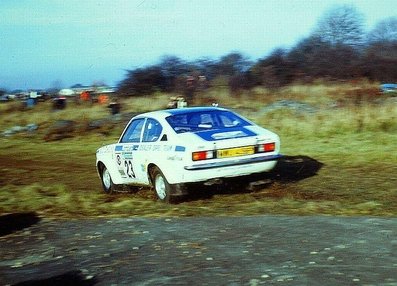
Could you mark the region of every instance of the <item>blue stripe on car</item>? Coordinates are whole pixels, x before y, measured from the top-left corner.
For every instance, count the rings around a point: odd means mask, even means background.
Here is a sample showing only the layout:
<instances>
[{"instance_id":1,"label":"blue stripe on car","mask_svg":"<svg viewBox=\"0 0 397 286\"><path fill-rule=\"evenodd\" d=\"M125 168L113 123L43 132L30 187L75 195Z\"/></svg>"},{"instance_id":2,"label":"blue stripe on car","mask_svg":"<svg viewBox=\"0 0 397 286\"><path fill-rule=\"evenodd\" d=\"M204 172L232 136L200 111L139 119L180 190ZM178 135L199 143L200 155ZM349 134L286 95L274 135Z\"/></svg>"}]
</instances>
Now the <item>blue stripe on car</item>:
<instances>
[{"instance_id":1,"label":"blue stripe on car","mask_svg":"<svg viewBox=\"0 0 397 286\"><path fill-rule=\"evenodd\" d=\"M123 150L123 146L121 145L116 145L115 150L116 151L122 151Z\"/></svg>"}]
</instances>

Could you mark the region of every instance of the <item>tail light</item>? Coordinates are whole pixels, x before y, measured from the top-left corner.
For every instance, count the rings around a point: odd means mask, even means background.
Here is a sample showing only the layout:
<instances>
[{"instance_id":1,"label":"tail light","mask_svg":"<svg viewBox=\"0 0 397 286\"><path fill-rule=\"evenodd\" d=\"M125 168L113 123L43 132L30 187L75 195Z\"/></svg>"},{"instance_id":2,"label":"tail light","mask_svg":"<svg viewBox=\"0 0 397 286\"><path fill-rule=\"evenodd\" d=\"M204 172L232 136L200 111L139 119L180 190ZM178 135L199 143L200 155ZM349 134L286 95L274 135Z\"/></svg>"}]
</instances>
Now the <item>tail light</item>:
<instances>
[{"instance_id":1,"label":"tail light","mask_svg":"<svg viewBox=\"0 0 397 286\"><path fill-rule=\"evenodd\" d=\"M275 151L275 147L276 147L274 142L270 143L266 143L257 145L257 152L260 153L267 152L271 152Z\"/></svg>"},{"instance_id":2,"label":"tail light","mask_svg":"<svg viewBox=\"0 0 397 286\"><path fill-rule=\"evenodd\" d=\"M205 160L209 159L213 159L214 157L214 151L200 151L196 152L193 152L192 155L192 160L195 161Z\"/></svg>"}]
</instances>

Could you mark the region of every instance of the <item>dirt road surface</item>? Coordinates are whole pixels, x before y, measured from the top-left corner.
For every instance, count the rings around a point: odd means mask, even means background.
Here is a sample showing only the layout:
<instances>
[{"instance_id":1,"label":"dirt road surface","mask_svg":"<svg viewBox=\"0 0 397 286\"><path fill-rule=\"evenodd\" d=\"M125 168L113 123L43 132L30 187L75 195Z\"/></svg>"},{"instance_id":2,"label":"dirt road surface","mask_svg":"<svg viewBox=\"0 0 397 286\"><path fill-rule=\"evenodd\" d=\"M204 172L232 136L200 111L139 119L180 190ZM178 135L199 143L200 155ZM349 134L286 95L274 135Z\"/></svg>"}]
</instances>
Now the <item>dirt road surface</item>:
<instances>
[{"instance_id":1,"label":"dirt road surface","mask_svg":"<svg viewBox=\"0 0 397 286\"><path fill-rule=\"evenodd\" d=\"M107 218L67 221L43 219L17 231L0 236L0 285L323 285L397 285L397 218L388 219L367 217L322 217L254 216L250 217L207 217L154 219L150 218Z\"/></svg>"}]
</instances>

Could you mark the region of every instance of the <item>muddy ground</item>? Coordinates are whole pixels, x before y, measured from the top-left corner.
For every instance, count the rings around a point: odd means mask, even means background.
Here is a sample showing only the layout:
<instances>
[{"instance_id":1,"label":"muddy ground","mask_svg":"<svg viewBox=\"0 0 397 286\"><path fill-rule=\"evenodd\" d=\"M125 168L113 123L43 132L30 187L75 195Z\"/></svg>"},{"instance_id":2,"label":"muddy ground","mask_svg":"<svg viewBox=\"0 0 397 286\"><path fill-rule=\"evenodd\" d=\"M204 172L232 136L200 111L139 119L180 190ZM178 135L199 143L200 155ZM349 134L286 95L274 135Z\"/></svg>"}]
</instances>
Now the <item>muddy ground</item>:
<instances>
[{"instance_id":1,"label":"muddy ground","mask_svg":"<svg viewBox=\"0 0 397 286\"><path fill-rule=\"evenodd\" d=\"M0 217L2 227L0 235L0 285L194 285L389 285L397 285L397 218L388 219L367 217L356 218L316 216L298 217L286 216L218 217L172 218L155 219L147 218L104 218L81 220L52 220L38 217L32 213Z\"/></svg>"}]
</instances>

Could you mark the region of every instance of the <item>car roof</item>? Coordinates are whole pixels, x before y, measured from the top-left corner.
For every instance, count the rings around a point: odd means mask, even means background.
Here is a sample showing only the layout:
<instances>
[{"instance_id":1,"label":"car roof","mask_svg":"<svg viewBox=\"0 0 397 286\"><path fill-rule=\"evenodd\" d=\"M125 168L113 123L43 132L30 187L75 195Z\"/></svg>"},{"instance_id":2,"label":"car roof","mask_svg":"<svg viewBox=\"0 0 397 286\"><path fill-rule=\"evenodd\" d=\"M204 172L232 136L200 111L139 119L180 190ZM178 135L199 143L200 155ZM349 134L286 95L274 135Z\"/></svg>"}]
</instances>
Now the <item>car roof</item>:
<instances>
[{"instance_id":1,"label":"car roof","mask_svg":"<svg viewBox=\"0 0 397 286\"><path fill-rule=\"evenodd\" d=\"M224 108L214 107L185 107L187 108L171 109L161 110L148 112L146 113L140 114L139 117L144 117L151 116L156 117L160 116L165 118L166 117L170 115L174 115L192 113L200 112L219 111L228 111L228 110Z\"/></svg>"},{"instance_id":2,"label":"car roof","mask_svg":"<svg viewBox=\"0 0 397 286\"><path fill-rule=\"evenodd\" d=\"M387 83L386 84L382 84L381 87L388 88L397 88L397 84Z\"/></svg>"},{"instance_id":3,"label":"car roof","mask_svg":"<svg viewBox=\"0 0 397 286\"><path fill-rule=\"evenodd\" d=\"M188 108L170 109L169 108L168 112L173 115L190 113L203 112L213 111L217 111L221 110L224 111L227 109L216 107L188 107Z\"/></svg>"}]
</instances>

